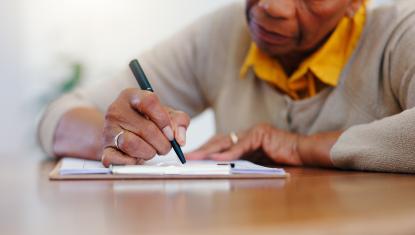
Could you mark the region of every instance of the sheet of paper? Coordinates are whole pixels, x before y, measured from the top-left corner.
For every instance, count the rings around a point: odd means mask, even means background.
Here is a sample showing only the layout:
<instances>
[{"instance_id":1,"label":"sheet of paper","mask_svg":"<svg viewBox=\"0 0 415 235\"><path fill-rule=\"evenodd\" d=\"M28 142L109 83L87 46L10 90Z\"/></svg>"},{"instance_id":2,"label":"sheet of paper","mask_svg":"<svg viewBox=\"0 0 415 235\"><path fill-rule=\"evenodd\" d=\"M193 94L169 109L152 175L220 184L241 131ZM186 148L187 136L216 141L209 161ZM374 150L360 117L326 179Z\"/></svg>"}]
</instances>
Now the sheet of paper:
<instances>
[{"instance_id":1,"label":"sheet of paper","mask_svg":"<svg viewBox=\"0 0 415 235\"><path fill-rule=\"evenodd\" d=\"M215 162L205 161L188 161L184 165L175 161L164 161L166 162L147 163L143 165L129 166L116 166L112 167L112 174L135 174L158 175L227 175L231 174L231 168L230 164L226 165L219 165Z\"/></svg>"},{"instance_id":2,"label":"sheet of paper","mask_svg":"<svg viewBox=\"0 0 415 235\"><path fill-rule=\"evenodd\" d=\"M65 158L62 160L62 164L59 173L62 175L67 175L88 174L107 174L112 173L110 169L103 166L101 162L80 159L70 158Z\"/></svg>"},{"instance_id":3,"label":"sheet of paper","mask_svg":"<svg viewBox=\"0 0 415 235\"><path fill-rule=\"evenodd\" d=\"M223 164L223 162L218 162L209 160L189 161L183 166L176 158L160 157L156 157L143 165L125 166L114 166L110 169L103 166L101 162L70 158L63 158L60 170L61 175L97 174L107 174L111 173L116 174L135 174L158 175L218 175L241 174L262 174L285 175L285 170L278 168L270 168L257 165L248 161L240 160L229 162L234 164L234 168L229 164Z\"/></svg>"},{"instance_id":4,"label":"sheet of paper","mask_svg":"<svg viewBox=\"0 0 415 235\"><path fill-rule=\"evenodd\" d=\"M234 161L235 167L230 170L234 174L270 174L285 175L286 173L284 169L280 168L271 168L258 165L248 161L240 160L238 161Z\"/></svg>"}]
</instances>

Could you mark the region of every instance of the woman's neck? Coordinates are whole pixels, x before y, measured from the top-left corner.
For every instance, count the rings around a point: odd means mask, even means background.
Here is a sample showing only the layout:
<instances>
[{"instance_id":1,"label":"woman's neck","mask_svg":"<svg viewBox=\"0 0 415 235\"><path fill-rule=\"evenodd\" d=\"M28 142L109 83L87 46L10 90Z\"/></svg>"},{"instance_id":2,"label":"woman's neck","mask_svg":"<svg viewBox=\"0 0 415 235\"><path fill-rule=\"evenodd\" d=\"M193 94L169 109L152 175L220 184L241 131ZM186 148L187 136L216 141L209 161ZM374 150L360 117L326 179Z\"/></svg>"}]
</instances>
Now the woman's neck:
<instances>
[{"instance_id":1,"label":"woman's neck","mask_svg":"<svg viewBox=\"0 0 415 235\"><path fill-rule=\"evenodd\" d=\"M276 56L276 58L279 62L287 75L289 77L297 70L300 65L307 57L308 56L302 55L304 56L298 55L283 55L281 56Z\"/></svg>"},{"instance_id":2,"label":"woman's neck","mask_svg":"<svg viewBox=\"0 0 415 235\"><path fill-rule=\"evenodd\" d=\"M330 37L334 30L331 32L322 40L316 45L312 47L312 49L300 52L293 52L288 54L282 55L278 55L274 56L280 63L288 77L290 77L298 68L304 60L305 60L322 47L327 41Z\"/></svg>"}]
</instances>

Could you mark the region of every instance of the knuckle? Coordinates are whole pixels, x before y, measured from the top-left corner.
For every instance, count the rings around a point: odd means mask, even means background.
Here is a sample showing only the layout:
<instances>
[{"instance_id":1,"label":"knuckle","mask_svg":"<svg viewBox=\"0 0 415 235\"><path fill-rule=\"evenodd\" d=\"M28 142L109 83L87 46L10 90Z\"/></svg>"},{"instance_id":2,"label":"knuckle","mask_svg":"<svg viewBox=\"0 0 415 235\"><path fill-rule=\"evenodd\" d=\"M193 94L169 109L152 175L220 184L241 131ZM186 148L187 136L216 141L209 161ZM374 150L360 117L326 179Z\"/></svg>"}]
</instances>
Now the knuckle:
<instances>
[{"instance_id":1,"label":"knuckle","mask_svg":"<svg viewBox=\"0 0 415 235\"><path fill-rule=\"evenodd\" d=\"M120 141L119 145L120 149L128 155L132 157L138 158L142 156L144 147L143 149L142 143L143 141L137 137L136 137L132 134L125 134L127 135L123 135L121 139L120 137Z\"/></svg>"},{"instance_id":2,"label":"knuckle","mask_svg":"<svg viewBox=\"0 0 415 235\"><path fill-rule=\"evenodd\" d=\"M261 123L257 125L257 128L261 130L265 130L270 128L270 124L266 123Z\"/></svg>"},{"instance_id":3,"label":"knuckle","mask_svg":"<svg viewBox=\"0 0 415 235\"><path fill-rule=\"evenodd\" d=\"M254 133L258 134L262 134L266 133L273 128L272 127L270 124L266 123L260 123L262 124L258 124L254 129Z\"/></svg>"},{"instance_id":4,"label":"knuckle","mask_svg":"<svg viewBox=\"0 0 415 235\"><path fill-rule=\"evenodd\" d=\"M261 123L257 125L252 129L248 132L249 140L250 140L249 143L253 146L257 147L260 146L269 132L271 125L267 123Z\"/></svg>"},{"instance_id":5,"label":"knuckle","mask_svg":"<svg viewBox=\"0 0 415 235\"><path fill-rule=\"evenodd\" d=\"M122 111L126 106L128 104L128 100L132 93L135 93L137 89L133 88L128 88L121 91L121 92L115 101L113 101L107 109L105 116L105 119L108 120L115 119L119 118Z\"/></svg>"},{"instance_id":6,"label":"knuckle","mask_svg":"<svg viewBox=\"0 0 415 235\"><path fill-rule=\"evenodd\" d=\"M155 149L151 148L149 148L146 152L144 157L143 155L143 159L148 160L152 159L157 153L157 151Z\"/></svg>"},{"instance_id":7,"label":"knuckle","mask_svg":"<svg viewBox=\"0 0 415 235\"><path fill-rule=\"evenodd\" d=\"M123 134L119 139L119 141L118 145L120 149L128 153L130 153L134 146L134 141L133 143L131 136L127 134Z\"/></svg>"},{"instance_id":8,"label":"knuckle","mask_svg":"<svg viewBox=\"0 0 415 235\"><path fill-rule=\"evenodd\" d=\"M141 101L139 103L139 109L143 111L148 111L152 109L154 107L158 105L159 105L159 100L157 96L153 93L149 92L144 92L146 93L143 93Z\"/></svg>"},{"instance_id":9,"label":"knuckle","mask_svg":"<svg viewBox=\"0 0 415 235\"><path fill-rule=\"evenodd\" d=\"M176 113L177 117L176 115L179 124L185 125L187 126L190 122L190 116L186 113L182 111L177 111Z\"/></svg>"},{"instance_id":10,"label":"knuckle","mask_svg":"<svg viewBox=\"0 0 415 235\"><path fill-rule=\"evenodd\" d=\"M170 120L168 115L165 115L165 113L159 112L154 112L151 117L151 118L157 126L162 127L164 127L170 124Z\"/></svg>"},{"instance_id":11,"label":"knuckle","mask_svg":"<svg viewBox=\"0 0 415 235\"><path fill-rule=\"evenodd\" d=\"M118 107L116 103L112 103L108 108L106 113L105 114L105 120L107 121L111 121L118 120L120 118L121 112L120 112Z\"/></svg>"},{"instance_id":12,"label":"knuckle","mask_svg":"<svg viewBox=\"0 0 415 235\"><path fill-rule=\"evenodd\" d=\"M140 136L147 142L153 142L153 146L157 149L157 151L152 148L152 149L151 153L152 155L154 150L154 154L158 153L162 155L167 154L170 150L171 146L160 130L154 123L150 122L149 121L146 125L142 125L139 129L139 136ZM151 140L159 140L156 144Z\"/></svg>"},{"instance_id":13,"label":"knuckle","mask_svg":"<svg viewBox=\"0 0 415 235\"><path fill-rule=\"evenodd\" d=\"M159 150L159 154L164 155L168 154L170 152L171 146L168 142L162 142L164 143L160 143Z\"/></svg>"},{"instance_id":14,"label":"knuckle","mask_svg":"<svg viewBox=\"0 0 415 235\"><path fill-rule=\"evenodd\" d=\"M152 138L152 137L156 136L159 131L157 127L152 122L148 121L143 121L143 124L139 126L138 130L137 131L139 136Z\"/></svg>"},{"instance_id":15,"label":"knuckle","mask_svg":"<svg viewBox=\"0 0 415 235\"><path fill-rule=\"evenodd\" d=\"M161 155L165 155L169 153L170 151L170 149L171 147L167 145L162 145L161 147L160 145L159 154Z\"/></svg>"},{"instance_id":16,"label":"knuckle","mask_svg":"<svg viewBox=\"0 0 415 235\"><path fill-rule=\"evenodd\" d=\"M130 97L131 95L132 94L136 92L137 92L137 88L127 88L123 90L122 90L119 96L119 98L122 97Z\"/></svg>"},{"instance_id":17,"label":"knuckle","mask_svg":"<svg viewBox=\"0 0 415 235\"><path fill-rule=\"evenodd\" d=\"M145 98L148 94L148 92L135 88L128 88L124 90L123 90L121 94L118 99L125 100L125 103L128 103L130 107L131 106L136 107L139 109L140 109L140 105Z\"/></svg>"}]
</instances>

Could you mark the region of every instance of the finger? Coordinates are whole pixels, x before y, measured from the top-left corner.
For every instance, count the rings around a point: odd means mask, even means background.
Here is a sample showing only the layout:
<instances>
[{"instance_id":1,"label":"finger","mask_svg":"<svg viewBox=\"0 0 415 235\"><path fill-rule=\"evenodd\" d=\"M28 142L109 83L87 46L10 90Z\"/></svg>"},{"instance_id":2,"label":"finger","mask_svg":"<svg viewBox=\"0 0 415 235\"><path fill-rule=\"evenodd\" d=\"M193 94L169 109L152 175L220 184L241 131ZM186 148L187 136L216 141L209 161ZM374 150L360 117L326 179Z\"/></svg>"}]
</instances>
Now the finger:
<instances>
[{"instance_id":1,"label":"finger","mask_svg":"<svg viewBox=\"0 0 415 235\"><path fill-rule=\"evenodd\" d=\"M126 130L122 128L111 123L107 122L106 121L104 125L103 138L103 147L106 148L108 147L117 148L115 143L117 135L118 135Z\"/></svg>"},{"instance_id":2,"label":"finger","mask_svg":"<svg viewBox=\"0 0 415 235\"><path fill-rule=\"evenodd\" d=\"M209 159L217 161L227 161L239 159L243 154L243 152L239 150L233 149L235 150L230 151L222 152L224 153L219 153L211 154L209 158Z\"/></svg>"},{"instance_id":3,"label":"finger","mask_svg":"<svg viewBox=\"0 0 415 235\"><path fill-rule=\"evenodd\" d=\"M190 117L186 113L168 108L166 109L168 110L171 120L171 121L175 135L175 138L181 146L184 146L186 142L186 132L188 127L190 123Z\"/></svg>"},{"instance_id":4,"label":"finger","mask_svg":"<svg viewBox=\"0 0 415 235\"><path fill-rule=\"evenodd\" d=\"M256 137L252 134L248 134L248 135L244 137L239 139L238 143L237 143L233 145L227 150L221 153L211 154L210 159L218 161L226 161L238 159L243 155L247 153L251 152L259 148L260 146L260 141L258 141Z\"/></svg>"},{"instance_id":5,"label":"finger","mask_svg":"<svg viewBox=\"0 0 415 235\"><path fill-rule=\"evenodd\" d=\"M132 113L125 112L125 116L124 120L115 120L116 124L112 122L106 122L106 125L104 129L104 146L114 146L114 138L121 130L125 130L133 133L138 136L156 150L157 154L163 155L167 154L171 148L171 144L162 132L156 125L156 124L140 115L137 115L137 113Z\"/></svg>"},{"instance_id":6,"label":"finger","mask_svg":"<svg viewBox=\"0 0 415 235\"><path fill-rule=\"evenodd\" d=\"M137 164L138 160L137 158L130 157L119 151L111 147L108 147L104 149L101 160L103 164L105 167L109 167L111 164L124 165L133 165Z\"/></svg>"},{"instance_id":7,"label":"finger","mask_svg":"<svg viewBox=\"0 0 415 235\"><path fill-rule=\"evenodd\" d=\"M220 135L220 134L213 137L206 143L199 148L185 155L190 160L196 160L205 159L209 158L210 155L214 153L218 153L228 149L232 146L232 142L231 141L227 135Z\"/></svg>"},{"instance_id":8,"label":"finger","mask_svg":"<svg viewBox=\"0 0 415 235\"><path fill-rule=\"evenodd\" d=\"M197 150L195 151L189 152L185 154L187 160L200 160L207 159L209 155L209 153L205 151Z\"/></svg>"},{"instance_id":9,"label":"finger","mask_svg":"<svg viewBox=\"0 0 415 235\"><path fill-rule=\"evenodd\" d=\"M143 118L138 122L132 122L119 124L124 128L132 132L138 136L150 145L156 150L159 155L164 155L170 152L172 146L161 130L156 126L156 124L149 120Z\"/></svg>"},{"instance_id":10,"label":"finger","mask_svg":"<svg viewBox=\"0 0 415 235\"><path fill-rule=\"evenodd\" d=\"M131 101L133 98L137 100L138 96L142 95L142 91L137 92L137 89L125 89L120 95L114 103L110 105L106 113L105 117L104 142L104 146L114 146L114 137L123 129L134 133L152 146L161 155L167 154L171 148L170 142L157 125L152 121L146 118L146 116L138 112L137 113L137 108L132 107Z\"/></svg>"},{"instance_id":11,"label":"finger","mask_svg":"<svg viewBox=\"0 0 415 235\"><path fill-rule=\"evenodd\" d=\"M171 121L168 113L161 104L158 97L154 93L146 91L142 91L140 92L134 93L131 99L131 103L132 107L142 114L149 118L151 121L155 123L157 127L161 130L169 141L172 141L174 138L174 133L171 125Z\"/></svg>"},{"instance_id":12,"label":"finger","mask_svg":"<svg viewBox=\"0 0 415 235\"><path fill-rule=\"evenodd\" d=\"M120 136L118 140L118 147L122 152L131 157L133 157L139 159L149 160L153 158L156 154L157 153L155 149L141 138L133 133L128 131L124 131Z\"/></svg>"}]
</instances>

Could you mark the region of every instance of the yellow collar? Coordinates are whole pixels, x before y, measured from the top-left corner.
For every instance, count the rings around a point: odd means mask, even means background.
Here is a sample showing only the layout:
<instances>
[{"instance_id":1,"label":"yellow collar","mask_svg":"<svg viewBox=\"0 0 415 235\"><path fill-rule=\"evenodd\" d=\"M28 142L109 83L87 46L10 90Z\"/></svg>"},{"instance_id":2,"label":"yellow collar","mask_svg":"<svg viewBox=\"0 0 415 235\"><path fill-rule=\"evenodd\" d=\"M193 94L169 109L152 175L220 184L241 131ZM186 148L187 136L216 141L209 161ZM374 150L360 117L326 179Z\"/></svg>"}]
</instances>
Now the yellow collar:
<instances>
[{"instance_id":1,"label":"yellow collar","mask_svg":"<svg viewBox=\"0 0 415 235\"><path fill-rule=\"evenodd\" d=\"M306 97L310 97L316 94L316 78L325 85L336 86L340 77L342 70L352 54L359 40L364 27L366 16L366 8L364 3L353 18L345 17L341 20L333 33L325 44L313 54L301 63L297 70L289 77L286 74L280 63L263 52L257 47L255 43L252 43L240 72L241 77L245 77L249 69L252 68L257 77L274 85L295 99L299 99L298 91L304 89L308 90Z\"/></svg>"}]
</instances>

